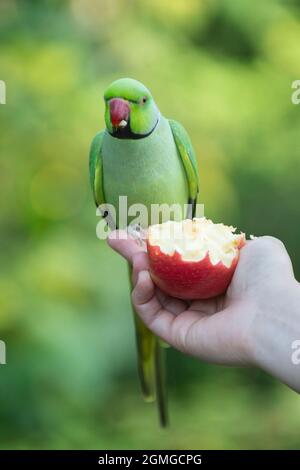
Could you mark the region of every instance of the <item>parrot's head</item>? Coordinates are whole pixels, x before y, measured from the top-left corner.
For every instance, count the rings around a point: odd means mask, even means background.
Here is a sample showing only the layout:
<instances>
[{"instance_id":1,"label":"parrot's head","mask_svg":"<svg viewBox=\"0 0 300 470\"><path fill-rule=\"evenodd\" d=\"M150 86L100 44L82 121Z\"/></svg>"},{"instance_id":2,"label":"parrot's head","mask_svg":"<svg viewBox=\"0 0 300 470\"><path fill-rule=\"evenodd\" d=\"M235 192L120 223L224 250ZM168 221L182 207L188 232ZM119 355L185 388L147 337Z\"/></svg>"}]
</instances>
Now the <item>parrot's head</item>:
<instances>
[{"instance_id":1,"label":"parrot's head","mask_svg":"<svg viewBox=\"0 0 300 470\"><path fill-rule=\"evenodd\" d=\"M148 89L141 83L133 79L123 78L113 82L106 90L104 95L105 105L105 117L106 127L109 133L114 137L122 139L136 139L145 137L151 134L155 128L159 120L159 111Z\"/></svg>"}]
</instances>

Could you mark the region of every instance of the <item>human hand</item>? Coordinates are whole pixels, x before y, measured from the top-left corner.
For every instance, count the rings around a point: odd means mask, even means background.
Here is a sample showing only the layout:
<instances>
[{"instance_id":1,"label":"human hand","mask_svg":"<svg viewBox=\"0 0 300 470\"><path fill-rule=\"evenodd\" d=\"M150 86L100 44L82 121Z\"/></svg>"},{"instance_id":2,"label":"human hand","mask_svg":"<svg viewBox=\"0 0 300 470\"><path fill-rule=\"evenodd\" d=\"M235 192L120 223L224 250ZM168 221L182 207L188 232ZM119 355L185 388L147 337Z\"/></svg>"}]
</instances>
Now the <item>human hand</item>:
<instances>
[{"instance_id":1,"label":"human hand","mask_svg":"<svg viewBox=\"0 0 300 470\"><path fill-rule=\"evenodd\" d=\"M258 350L261 346L262 333L265 337L272 335L272 331L281 314L277 307L293 288L296 284L290 259L283 244L277 239L270 237L261 237L247 242L240 252L240 259L230 285L225 295L213 299L184 301L169 296L156 287L150 277L147 252L134 240L122 232L122 237L118 237L119 232L112 232L107 243L133 265L133 284L132 301L135 309L149 329L170 345L183 352L213 363L232 365L258 364Z\"/></svg>"}]
</instances>

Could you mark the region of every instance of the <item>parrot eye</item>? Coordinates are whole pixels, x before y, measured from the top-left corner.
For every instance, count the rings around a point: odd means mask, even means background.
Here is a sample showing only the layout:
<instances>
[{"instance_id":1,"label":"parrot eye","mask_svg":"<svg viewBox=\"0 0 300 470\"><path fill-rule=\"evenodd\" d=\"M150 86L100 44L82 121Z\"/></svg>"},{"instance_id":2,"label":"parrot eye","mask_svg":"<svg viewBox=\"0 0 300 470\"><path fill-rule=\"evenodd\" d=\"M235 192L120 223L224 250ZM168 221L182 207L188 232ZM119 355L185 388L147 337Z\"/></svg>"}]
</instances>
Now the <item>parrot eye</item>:
<instances>
[{"instance_id":1,"label":"parrot eye","mask_svg":"<svg viewBox=\"0 0 300 470\"><path fill-rule=\"evenodd\" d=\"M142 104L146 103L147 99L148 98L144 96L141 100L141 102Z\"/></svg>"}]
</instances>

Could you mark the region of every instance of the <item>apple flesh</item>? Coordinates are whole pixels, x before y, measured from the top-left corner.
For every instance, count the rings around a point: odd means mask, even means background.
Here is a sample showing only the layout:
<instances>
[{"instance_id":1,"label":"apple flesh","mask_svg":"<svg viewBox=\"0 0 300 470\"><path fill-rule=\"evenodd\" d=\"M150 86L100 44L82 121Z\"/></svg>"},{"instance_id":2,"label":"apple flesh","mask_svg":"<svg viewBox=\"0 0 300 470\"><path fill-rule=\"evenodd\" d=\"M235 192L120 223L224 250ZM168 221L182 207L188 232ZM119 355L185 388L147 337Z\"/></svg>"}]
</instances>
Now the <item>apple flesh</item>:
<instances>
[{"instance_id":1,"label":"apple flesh","mask_svg":"<svg viewBox=\"0 0 300 470\"><path fill-rule=\"evenodd\" d=\"M217 296L225 292L231 280L238 262L240 250L245 243L245 234L235 234L235 228L221 224L216 224L204 217L192 220L188 219L181 222L171 221L149 227L147 239L147 248L149 259L151 277L156 285L171 296L183 299L205 299Z\"/></svg>"}]
</instances>

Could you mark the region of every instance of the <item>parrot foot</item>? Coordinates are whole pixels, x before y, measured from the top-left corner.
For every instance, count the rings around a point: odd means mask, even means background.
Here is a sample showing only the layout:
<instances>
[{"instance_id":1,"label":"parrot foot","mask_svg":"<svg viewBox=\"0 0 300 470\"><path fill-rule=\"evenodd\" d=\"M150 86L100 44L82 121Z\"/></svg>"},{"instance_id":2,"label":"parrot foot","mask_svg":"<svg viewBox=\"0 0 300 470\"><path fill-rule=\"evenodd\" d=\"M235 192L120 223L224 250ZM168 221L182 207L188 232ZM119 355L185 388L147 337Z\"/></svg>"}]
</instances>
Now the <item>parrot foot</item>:
<instances>
[{"instance_id":1,"label":"parrot foot","mask_svg":"<svg viewBox=\"0 0 300 470\"><path fill-rule=\"evenodd\" d=\"M146 244L145 240L147 239L147 230L140 228L142 227L138 224L131 224L127 227L127 231L128 235L135 239L139 245L145 249L146 249Z\"/></svg>"}]
</instances>

